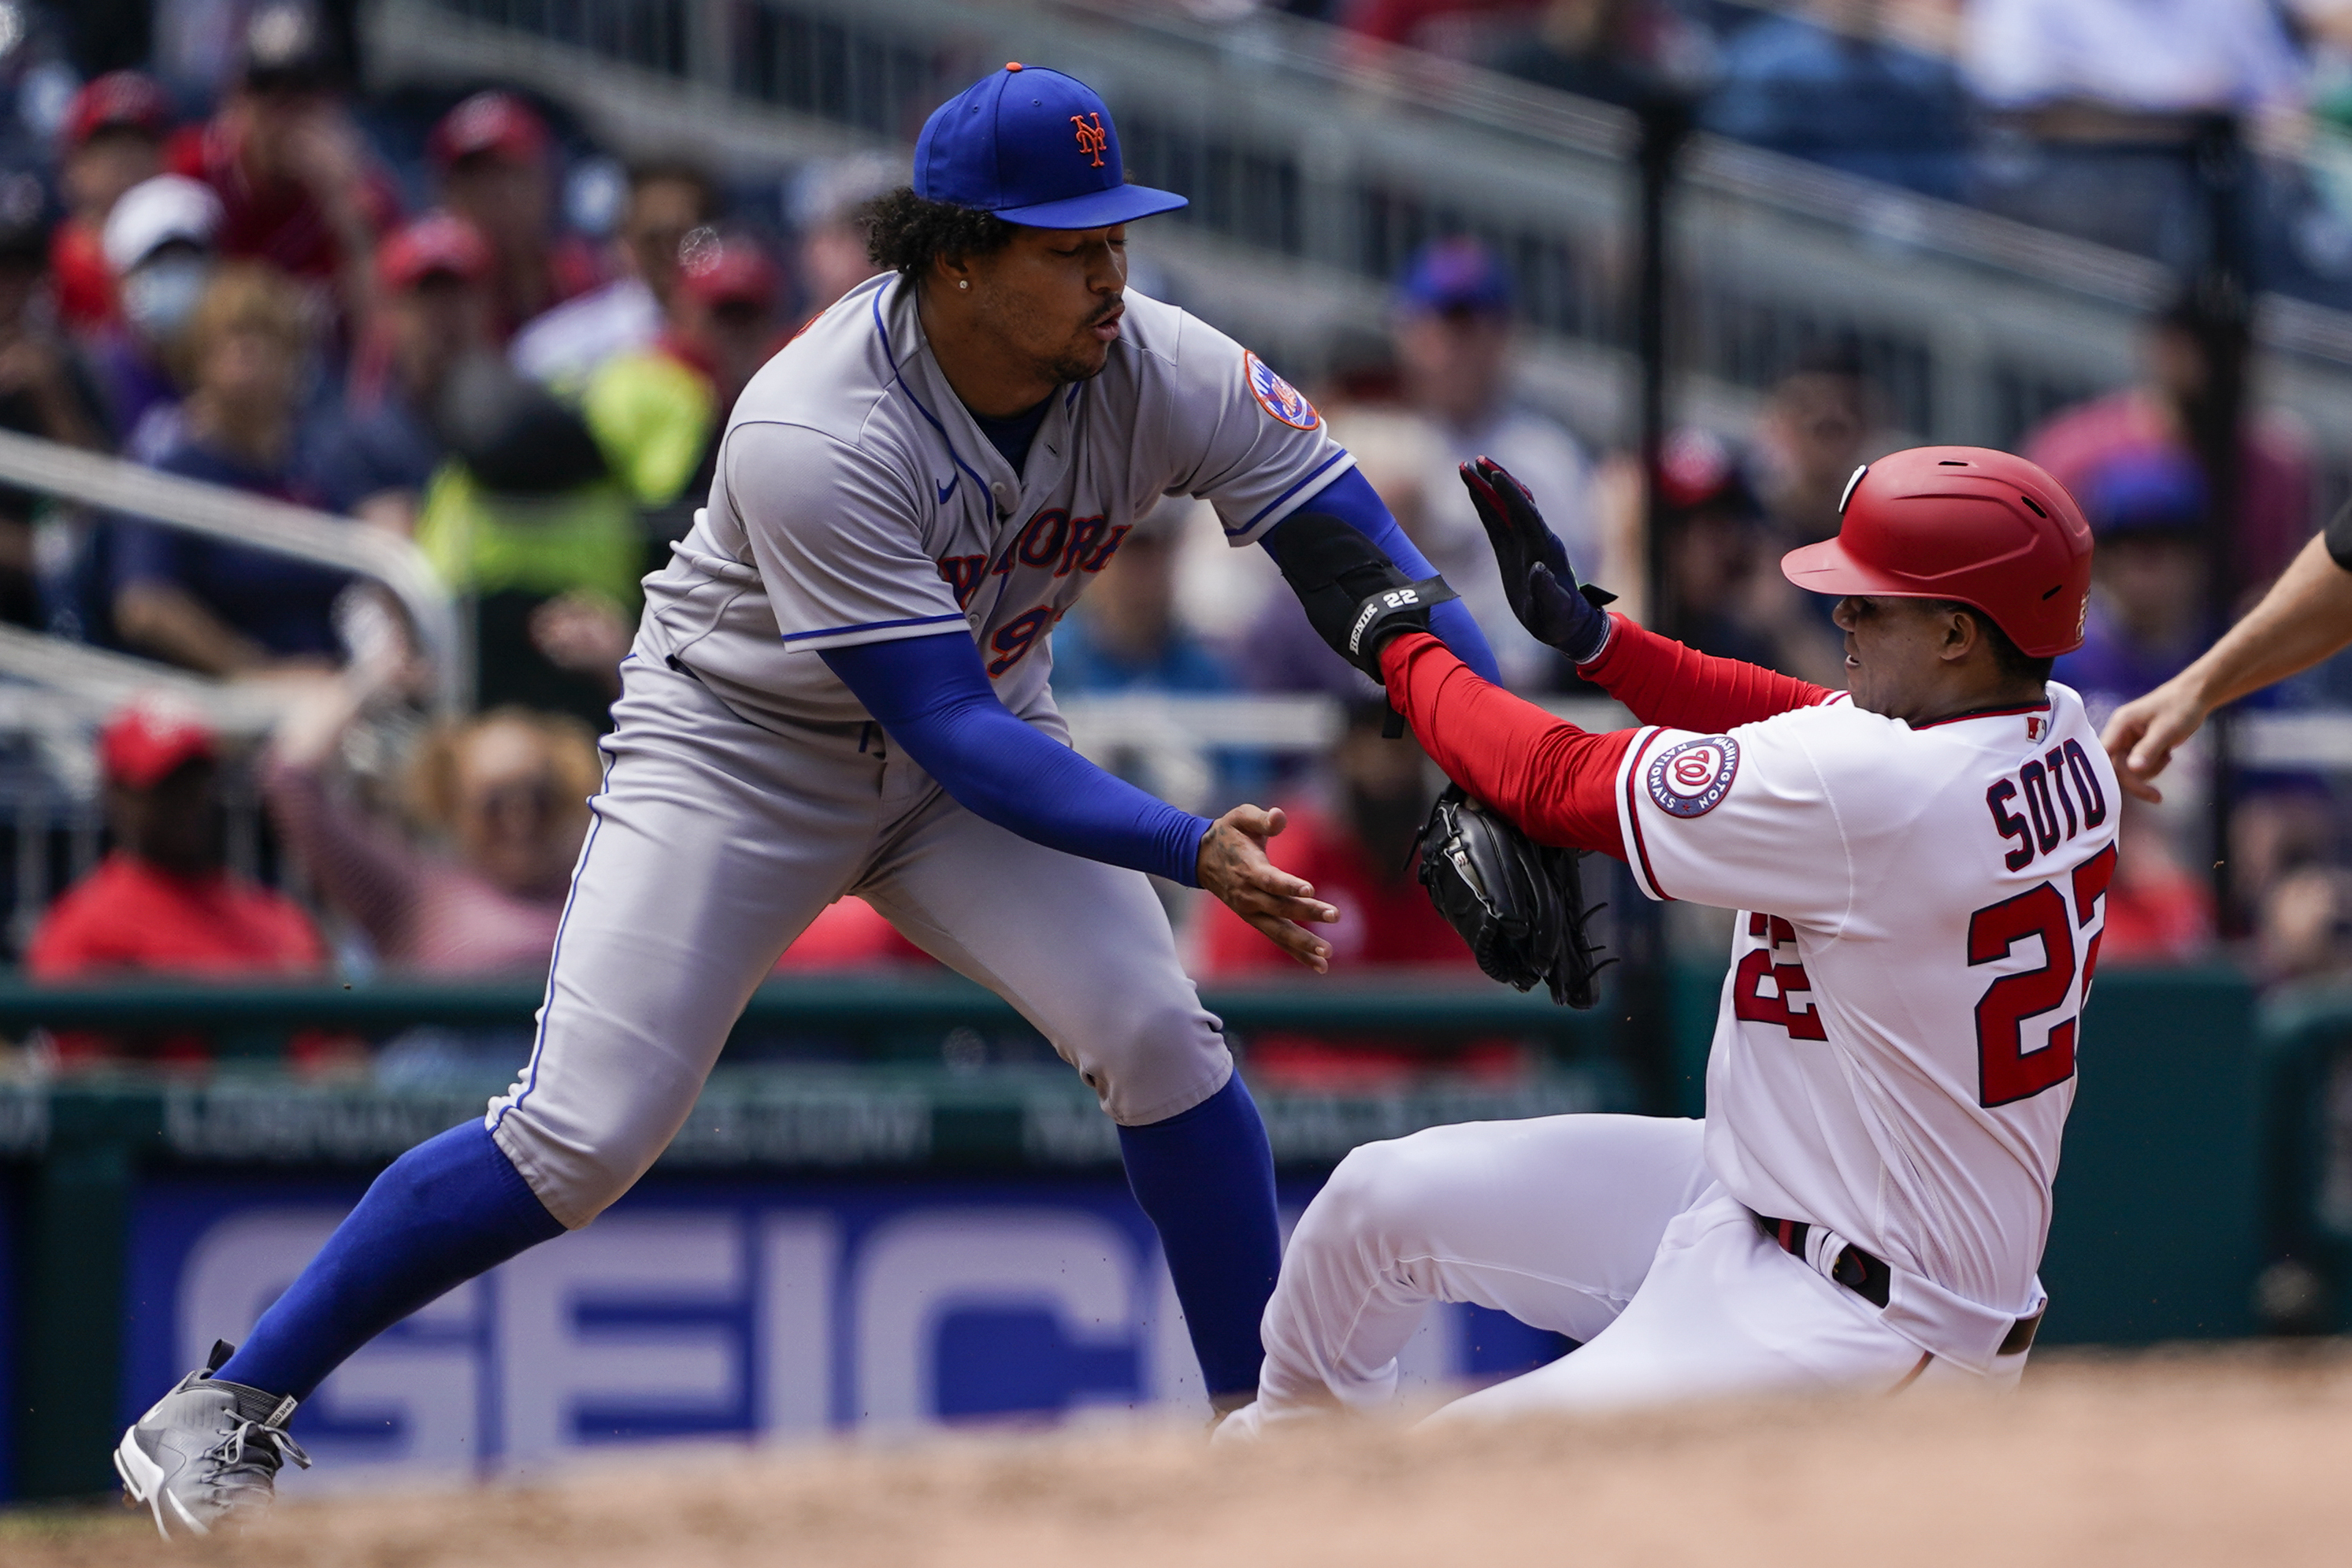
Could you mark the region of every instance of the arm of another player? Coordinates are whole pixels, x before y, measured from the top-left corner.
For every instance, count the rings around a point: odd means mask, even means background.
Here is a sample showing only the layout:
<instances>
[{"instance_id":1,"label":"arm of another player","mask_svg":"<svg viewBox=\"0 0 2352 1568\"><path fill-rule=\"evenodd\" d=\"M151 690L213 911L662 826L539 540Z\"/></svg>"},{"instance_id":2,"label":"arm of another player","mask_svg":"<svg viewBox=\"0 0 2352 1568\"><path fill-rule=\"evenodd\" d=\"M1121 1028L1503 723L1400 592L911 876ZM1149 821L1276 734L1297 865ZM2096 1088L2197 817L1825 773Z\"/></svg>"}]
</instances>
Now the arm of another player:
<instances>
[{"instance_id":1,"label":"arm of another player","mask_svg":"<svg viewBox=\"0 0 2352 1568\"><path fill-rule=\"evenodd\" d=\"M970 634L960 631L829 649L819 654L898 745L973 814L1046 847L1210 890L1304 966L1324 971L1330 946L1299 924L1337 921L1338 910L1315 899L1311 884L1272 865L1264 846L1284 828L1282 812L1240 806L1213 821L1185 812L1119 779L1010 712L997 698Z\"/></svg>"},{"instance_id":2,"label":"arm of another player","mask_svg":"<svg viewBox=\"0 0 2352 1568\"><path fill-rule=\"evenodd\" d=\"M1488 683L1427 632L1408 632L1387 643L1380 662L1391 705L1403 716L1424 749L1448 777L1540 841L1626 857L1614 795L1616 777L1635 732L1588 733Z\"/></svg>"},{"instance_id":3,"label":"arm of another player","mask_svg":"<svg viewBox=\"0 0 2352 1568\"><path fill-rule=\"evenodd\" d=\"M1172 476L1167 492L1191 494L1213 502L1230 544L1261 543L1280 567L1285 561L1285 532L1293 517L1309 512L1342 519L1417 580L1437 575L1304 396L1234 340L1192 316L1178 315L1175 354L1171 361L1166 443ZM1465 607L1455 603L1441 607L1432 626L1464 660L1489 678L1500 679L1493 651Z\"/></svg>"},{"instance_id":4,"label":"arm of another player","mask_svg":"<svg viewBox=\"0 0 2352 1568\"><path fill-rule=\"evenodd\" d=\"M1432 758L1468 791L1539 841L1624 856L1612 783L1631 735L1595 736L1555 718L1485 680L1430 633L1431 622L1453 592L1439 578L1415 580L1360 533L1329 514L1306 512L1293 519L1278 560L1309 622L1337 653L1382 683Z\"/></svg>"},{"instance_id":5,"label":"arm of another player","mask_svg":"<svg viewBox=\"0 0 2352 1568\"><path fill-rule=\"evenodd\" d=\"M1317 632L1343 657L1378 676L1432 757L1466 789L1538 840L1607 852L1629 862L1644 894L1749 909L1769 896L1791 917L1834 925L1852 905L1856 839L1843 821L1805 732L1825 717L1863 727L1839 739L1842 758L1865 776L1888 738L1878 727L1899 725L1845 706L1783 714L1730 735L1706 736L1654 727L1597 736L1561 722L1483 681L1427 634L1428 606L1451 591L1440 581L1412 582L1362 538L1333 517L1302 517L1285 560L1285 574ZM1865 846L1878 830L1863 821Z\"/></svg>"},{"instance_id":6,"label":"arm of another player","mask_svg":"<svg viewBox=\"0 0 2352 1568\"><path fill-rule=\"evenodd\" d=\"M2159 802L2163 796L2151 781L2165 769L2176 747L2191 737L2214 709L2318 663L2352 643L2352 509L2347 509L2309 542L2260 602L2209 651L2174 677L2114 713L2103 738L2123 789L2144 800Z\"/></svg>"},{"instance_id":7,"label":"arm of another player","mask_svg":"<svg viewBox=\"0 0 2352 1568\"><path fill-rule=\"evenodd\" d=\"M1528 494L1501 465L1483 457L1459 470L1491 542L1513 612L1531 634L1570 657L1580 674L1622 703L1643 722L1702 732L1719 731L1816 704L1834 694L1824 688L1744 662L1706 655L1601 609L1613 597L1603 591L1578 587L1563 545L1545 523Z\"/></svg>"},{"instance_id":8,"label":"arm of another player","mask_svg":"<svg viewBox=\"0 0 2352 1568\"><path fill-rule=\"evenodd\" d=\"M760 422L733 428L721 452L711 507L740 517L785 647L815 653L903 749L974 814L1049 847L1213 891L1301 963L1321 969L1328 946L1296 923L1338 918L1306 883L1271 866L1262 842L1281 829L1278 814L1237 810L1213 824L1134 789L1010 713L996 697L964 612L919 537L923 505L901 473L839 438L796 424Z\"/></svg>"},{"instance_id":9,"label":"arm of another player","mask_svg":"<svg viewBox=\"0 0 2352 1568\"><path fill-rule=\"evenodd\" d=\"M1383 501L1359 470L1353 467L1302 504L1294 514L1265 534L1259 541L1279 567L1283 563L1285 529L1297 517L1314 513L1337 517L1355 528L1388 557L1407 576L1418 581L1437 576L1436 571L1404 533ZM1468 609L1456 599L1433 608L1430 628L1457 657L1486 680L1500 682L1499 667L1491 648Z\"/></svg>"}]
</instances>

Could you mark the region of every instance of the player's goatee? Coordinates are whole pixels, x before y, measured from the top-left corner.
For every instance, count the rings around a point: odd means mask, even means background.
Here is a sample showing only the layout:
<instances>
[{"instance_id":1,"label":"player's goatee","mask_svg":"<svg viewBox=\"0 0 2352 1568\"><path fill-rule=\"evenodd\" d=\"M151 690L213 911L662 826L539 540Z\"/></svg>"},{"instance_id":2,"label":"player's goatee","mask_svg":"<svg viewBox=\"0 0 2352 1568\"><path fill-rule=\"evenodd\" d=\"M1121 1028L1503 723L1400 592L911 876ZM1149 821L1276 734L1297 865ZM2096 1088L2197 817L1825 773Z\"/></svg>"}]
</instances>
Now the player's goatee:
<instances>
[{"instance_id":1,"label":"player's goatee","mask_svg":"<svg viewBox=\"0 0 2352 1568\"><path fill-rule=\"evenodd\" d=\"M1090 343L1076 353L1062 356L1051 363L1050 371L1058 385L1091 380L1101 373L1108 361L1108 345ZM1082 333L1091 333L1094 328L1122 310L1125 302L1122 298L1112 300L1088 317L1079 329Z\"/></svg>"}]
</instances>

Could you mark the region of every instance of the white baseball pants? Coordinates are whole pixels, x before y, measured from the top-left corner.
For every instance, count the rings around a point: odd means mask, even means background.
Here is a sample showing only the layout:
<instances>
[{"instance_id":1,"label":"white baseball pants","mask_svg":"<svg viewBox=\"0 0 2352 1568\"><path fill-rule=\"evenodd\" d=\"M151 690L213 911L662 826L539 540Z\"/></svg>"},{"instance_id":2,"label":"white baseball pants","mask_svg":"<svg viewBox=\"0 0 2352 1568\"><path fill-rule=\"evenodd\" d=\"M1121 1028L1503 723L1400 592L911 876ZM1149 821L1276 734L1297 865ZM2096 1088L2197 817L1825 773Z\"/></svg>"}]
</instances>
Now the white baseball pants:
<instances>
[{"instance_id":1,"label":"white baseball pants","mask_svg":"<svg viewBox=\"0 0 2352 1568\"><path fill-rule=\"evenodd\" d=\"M1290 1240L1263 1326L1266 1354L1257 1401L1219 1428L1234 1440L1336 1407L1373 1409L1394 1397L1398 1354L1432 1301L1476 1302L1581 1343L1561 1360L1460 1398L1430 1417L1434 1422L1631 1406L1743 1392L1854 1385L1895 1390L1917 1379L2013 1385L2026 1356L2005 1357L1989 1378L1934 1357L1878 1321L1878 1309L1770 1242L1704 1165L1701 1121L1582 1114L1440 1127L1354 1150L1307 1209Z\"/></svg>"},{"instance_id":2,"label":"white baseball pants","mask_svg":"<svg viewBox=\"0 0 2352 1568\"><path fill-rule=\"evenodd\" d=\"M1147 1125L1193 1107L1224 1086L1233 1066L1219 1028L1181 966L1166 915L1144 875L1045 849L971 814L869 725L770 729L741 719L691 676L633 655L604 748L608 765L557 939L533 1052L516 1083L489 1107L487 1123L496 1141L556 1219L583 1226L637 1181L681 1127L741 1009L787 945L830 903L849 893L864 897L919 947L1011 1001L1078 1071L1117 1122Z\"/></svg>"}]
</instances>

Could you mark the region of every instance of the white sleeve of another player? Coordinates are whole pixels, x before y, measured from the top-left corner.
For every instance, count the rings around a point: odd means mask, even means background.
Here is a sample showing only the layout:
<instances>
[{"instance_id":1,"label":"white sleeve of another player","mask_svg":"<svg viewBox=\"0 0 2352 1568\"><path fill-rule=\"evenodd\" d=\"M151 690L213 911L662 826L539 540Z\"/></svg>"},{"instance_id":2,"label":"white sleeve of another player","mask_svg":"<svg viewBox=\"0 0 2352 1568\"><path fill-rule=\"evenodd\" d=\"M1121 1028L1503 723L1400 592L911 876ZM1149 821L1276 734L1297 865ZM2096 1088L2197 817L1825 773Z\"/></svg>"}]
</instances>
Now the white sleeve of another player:
<instances>
[{"instance_id":1,"label":"white sleeve of another player","mask_svg":"<svg viewBox=\"0 0 2352 1568\"><path fill-rule=\"evenodd\" d=\"M1191 495L1213 503L1230 544L1251 544L1354 465L1352 456L1333 439L1319 414L1303 395L1232 339L1190 315L1181 316L1172 365L1167 362L1169 494Z\"/></svg>"},{"instance_id":2,"label":"white sleeve of another player","mask_svg":"<svg viewBox=\"0 0 2352 1568\"><path fill-rule=\"evenodd\" d=\"M1771 914L1833 932L1843 925L1853 896L1856 843L1829 778L1838 754L1851 748L1841 729L1886 723L1839 702L1832 707L1801 709L1713 737L1651 726L1638 732L1618 775L1618 807L1630 865L1642 890L1651 896Z\"/></svg>"},{"instance_id":3,"label":"white sleeve of another player","mask_svg":"<svg viewBox=\"0 0 2352 1568\"><path fill-rule=\"evenodd\" d=\"M739 425L727 435L717 475L743 526L787 651L806 652L969 629L951 589L921 545L919 506L883 466L830 437L798 425L756 423Z\"/></svg>"}]
</instances>

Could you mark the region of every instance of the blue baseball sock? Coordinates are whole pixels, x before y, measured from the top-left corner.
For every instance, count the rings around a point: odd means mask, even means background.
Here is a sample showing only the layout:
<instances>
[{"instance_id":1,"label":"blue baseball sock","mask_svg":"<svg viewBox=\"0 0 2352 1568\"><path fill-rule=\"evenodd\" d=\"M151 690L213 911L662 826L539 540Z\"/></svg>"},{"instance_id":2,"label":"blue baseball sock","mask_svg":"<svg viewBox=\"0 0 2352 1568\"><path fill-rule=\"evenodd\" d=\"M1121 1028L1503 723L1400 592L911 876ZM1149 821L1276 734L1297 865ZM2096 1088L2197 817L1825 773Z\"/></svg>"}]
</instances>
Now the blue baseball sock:
<instances>
[{"instance_id":1,"label":"blue baseball sock","mask_svg":"<svg viewBox=\"0 0 2352 1568\"><path fill-rule=\"evenodd\" d=\"M251 1334L215 1376L266 1392L307 1399L330 1372L383 1331L464 1281L562 1231L478 1120L449 1130L408 1151L379 1177L289 1289L266 1312Z\"/></svg>"},{"instance_id":2,"label":"blue baseball sock","mask_svg":"<svg viewBox=\"0 0 2352 1568\"><path fill-rule=\"evenodd\" d=\"M1259 1325L1279 1269L1281 1254L1271 1153L1263 1120L1237 1071L1224 1088L1199 1105L1160 1123L1118 1129L1126 1169L1134 1197L1156 1226L1211 1397L1255 1392L1263 1356Z\"/></svg>"}]
</instances>

